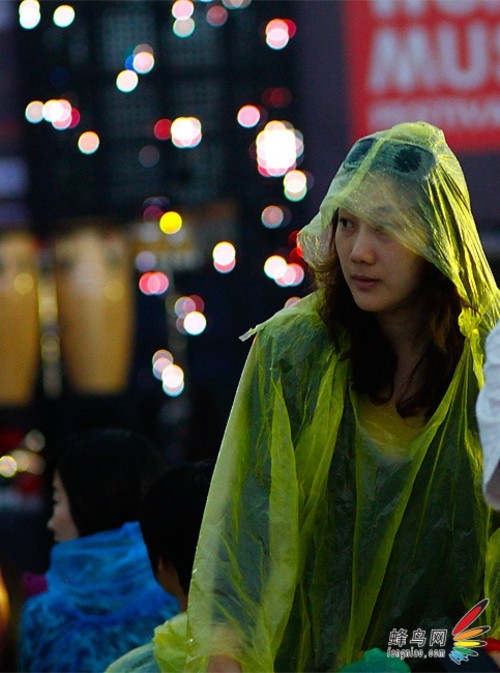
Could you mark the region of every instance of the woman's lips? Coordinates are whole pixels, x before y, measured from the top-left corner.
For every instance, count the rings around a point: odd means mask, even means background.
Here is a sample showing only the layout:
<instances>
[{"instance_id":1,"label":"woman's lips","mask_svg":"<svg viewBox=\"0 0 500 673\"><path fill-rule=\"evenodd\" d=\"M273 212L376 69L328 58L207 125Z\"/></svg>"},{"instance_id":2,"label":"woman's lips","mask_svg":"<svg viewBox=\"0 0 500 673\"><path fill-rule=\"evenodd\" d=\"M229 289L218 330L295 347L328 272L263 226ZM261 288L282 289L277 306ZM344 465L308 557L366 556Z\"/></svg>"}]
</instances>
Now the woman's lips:
<instances>
[{"instance_id":1,"label":"woman's lips","mask_svg":"<svg viewBox=\"0 0 500 673\"><path fill-rule=\"evenodd\" d=\"M378 279L357 275L352 275L351 279L358 289L363 290L370 290L379 282Z\"/></svg>"}]
</instances>

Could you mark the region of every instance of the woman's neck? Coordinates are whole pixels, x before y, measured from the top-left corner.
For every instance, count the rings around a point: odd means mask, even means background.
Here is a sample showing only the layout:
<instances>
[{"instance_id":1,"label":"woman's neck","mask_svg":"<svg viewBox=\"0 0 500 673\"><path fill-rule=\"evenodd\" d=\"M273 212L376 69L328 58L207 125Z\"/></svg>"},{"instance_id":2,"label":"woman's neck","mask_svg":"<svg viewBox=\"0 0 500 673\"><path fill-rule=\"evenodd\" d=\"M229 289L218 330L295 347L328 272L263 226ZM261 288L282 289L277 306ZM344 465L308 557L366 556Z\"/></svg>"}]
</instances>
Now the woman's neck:
<instances>
[{"instance_id":1,"label":"woman's neck","mask_svg":"<svg viewBox=\"0 0 500 673\"><path fill-rule=\"evenodd\" d=\"M382 331L391 345L396 358L396 368L393 383L393 393L390 401L395 404L402 399L418 389L422 382L419 378L419 372L414 370L422 358L429 343L429 338L425 323L420 317L418 312L407 312L403 314L378 316L379 324Z\"/></svg>"}]
</instances>

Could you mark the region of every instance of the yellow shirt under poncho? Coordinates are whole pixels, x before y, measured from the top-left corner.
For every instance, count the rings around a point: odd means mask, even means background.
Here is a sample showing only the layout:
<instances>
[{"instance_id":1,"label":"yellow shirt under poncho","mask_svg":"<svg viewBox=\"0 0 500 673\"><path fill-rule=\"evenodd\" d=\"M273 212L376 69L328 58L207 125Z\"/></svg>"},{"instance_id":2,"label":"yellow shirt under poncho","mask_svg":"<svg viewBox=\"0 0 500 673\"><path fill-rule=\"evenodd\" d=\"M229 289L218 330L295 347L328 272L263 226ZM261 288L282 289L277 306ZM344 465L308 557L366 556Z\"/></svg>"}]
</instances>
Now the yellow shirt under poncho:
<instances>
[{"instance_id":1,"label":"yellow shirt under poncho","mask_svg":"<svg viewBox=\"0 0 500 673\"><path fill-rule=\"evenodd\" d=\"M259 326L243 372L218 459L202 527L189 596L187 671L203 671L210 653L225 654L240 660L244 671L337 671L374 646L386 650L391 629L406 629L410 637L414 630L451 629L463 614L485 595L485 557L494 526L481 494L481 453L473 407L482 381L483 340L500 315L499 294L478 237L462 172L439 130L425 123L400 125L357 143L336 175L316 217L301 233L300 241L307 260L314 266L327 251L333 214L340 206L382 228L435 265L453 281L466 305L458 321L466 343L447 393L429 421L397 451L385 451L359 421L359 401L349 386L349 364L332 345L318 311L322 296L321 289ZM500 632L498 583L499 535L488 550L490 566L486 579L490 602L489 621L497 638ZM381 202L393 206L381 215Z\"/></svg>"}]
</instances>

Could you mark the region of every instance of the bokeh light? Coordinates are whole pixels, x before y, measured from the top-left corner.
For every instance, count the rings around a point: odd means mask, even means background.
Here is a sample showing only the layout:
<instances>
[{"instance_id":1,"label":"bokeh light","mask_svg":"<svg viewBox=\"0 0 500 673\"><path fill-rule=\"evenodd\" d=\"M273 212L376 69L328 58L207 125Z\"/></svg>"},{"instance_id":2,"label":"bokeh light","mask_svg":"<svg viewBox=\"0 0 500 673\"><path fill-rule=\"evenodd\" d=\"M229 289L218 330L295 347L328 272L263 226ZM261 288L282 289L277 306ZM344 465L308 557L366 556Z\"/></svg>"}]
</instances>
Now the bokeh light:
<instances>
[{"instance_id":1,"label":"bokeh light","mask_svg":"<svg viewBox=\"0 0 500 673\"><path fill-rule=\"evenodd\" d=\"M135 53L132 59L132 66L135 72L141 75L151 72L155 64L155 59L153 53L150 51L145 50Z\"/></svg>"},{"instance_id":2,"label":"bokeh light","mask_svg":"<svg viewBox=\"0 0 500 673\"><path fill-rule=\"evenodd\" d=\"M40 123L44 119L43 115L43 111L44 103L38 100L33 100L26 106L25 111L25 116L28 121L33 124Z\"/></svg>"},{"instance_id":3,"label":"bokeh light","mask_svg":"<svg viewBox=\"0 0 500 673\"><path fill-rule=\"evenodd\" d=\"M196 304L192 297L186 296L180 296L176 301L174 307L174 311L179 318L184 319L187 314L191 312L196 310Z\"/></svg>"},{"instance_id":4,"label":"bokeh light","mask_svg":"<svg viewBox=\"0 0 500 673\"><path fill-rule=\"evenodd\" d=\"M266 107L275 108L283 108L289 105L292 97L289 89L284 87L269 87L264 92L262 96L262 102Z\"/></svg>"},{"instance_id":5,"label":"bokeh light","mask_svg":"<svg viewBox=\"0 0 500 673\"><path fill-rule=\"evenodd\" d=\"M156 147L151 145L147 145L142 148L139 153L139 161L144 168L149 168L153 167L158 164L160 157L160 152Z\"/></svg>"},{"instance_id":6,"label":"bokeh light","mask_svg":"<svg viewBox=\"0 0 500 673\"><path fill-rule=\"evenodd\" d=\"M19 25L23 28L29 30L33 29L39 24L41 19L40 4L37 0L23 0L19 5L18 9L19 19Z\"/></svg>"},{"instance_id":7,"label":"bokeh light","mask_svg":"<svg viewBox=\"0 0 500 673\"><path fill-rule=\"evenodd\" d=\"M296 167L297 158L303 154L304 147L303 143L302 134L297 130L288 122L274 120L268 123L258 135L256 139L257 158L258 170L261 175L268 177L279 177L284 175L291 169Z\"/></svg>"},{"instance_id":8,"label":"bokeh light","mask_svg":"<svg viewBox=\"0 0 500 673\"><path fill-rule=\"evenodd\" d=\"M208 9L206 16L206 19L209 24L214 27L219 27L223 26L226 22L228 17L228 12L224 7L220 6L213 6Z\"/></svg>"},{"instance_id":9,"label":"bokeh light","mask_svg":"<svg viewBox=\"0 0 500 673\"><path fill-rule=\"evenodd\" d=\"M243 9L248 6L251 2L253 0L222 0L222 4L226 7L231 10L238 9Z\"/></svg>"},{"instance_id":10,"label":"bokeh light","mask_svg":"<svg viewBox=\"0 0 500 673\"><path fill-rule=\"evenodd\" d=\"M17 462L12 456L8 455L3 455L0 459L0 476L7 478L11 478L16 474L17 468Z\"/></svg>"},{"instance_id":11,"label":"bokeh light","mask_svg":"<svg viewBox=\"0 0 500 673\"><path fill-rule=\"evenodd\" d=\"M215 245L212 252L213 262L214 267L219 273L224 274L230 273L235 268L236 262L236 251L234 245L227 241L222 241Z\"/></svg>"},{"instance_id":12,"label":"bokeh light","mask_svg":"<svg viewBox=\"0 0 500 673\"><path fill-rule=\"evenodd\" d=\"M275 278L274 279L277 284L282 287L286 287L297 286L301 284L304 279L305 275L303 267L295 263L287 264L285 272L281 275Z\"/></svg>"},{"instance_id":13,"label":"bokeh light","mask_svg":"<svg viewBox=\"0 0 500 673\"><path fill-rule=\"evenodd\" d=\"M67 99L49 99L43 106L43 116L45 120L52 123L63 122L67 121L69 126L71 119L72 105Z\"/></svg>"},{"instance_id":14,"label":"bokeh light","mask_svg":"<svg viewBox=\"0 0 500 673\"><path fill-rule=\"evenodd\" d=\"M142 293L146 295L159 295L163 294L168 290L169 284L168 276L164 272L158 271L150 271L142 274L139 280L139 288Z\"/></svg>"},{"instance_id":15,"label":"bokeh light","mask_svg":"<svg viewBox=\"0 0 500 673\"><path fill-rule=\"evenodd\" d=\"M157 379L161 380L164 369L174 363L174 359L172 353L165 349L160 349L155 352L152 358L152 368L153 374Z\"/></svg>"},{"instance_id":16,"label":"bokeh light","mask_svg":"<svg viewBox=\"0 0 500 673\"><path fill-rule=\"evenodd\" d=\"M60 28L65 28L71 25L75 18L75 11L73 7L69 5L59 5L55 10L53 14L53 21L56 26Z\"/></svg>"},{"instance_id":17,"label":"bokeh light","mask_svg":"<svg viewBox=\"0 0 500 673\"><path fill-rule=\"evenodd\" d=\"M162 386L165 393L170 396L175 397L181 394L184 389L184 370L178 365L173 364L165 367L162 373Z\"/></svg>"},{"instance_id":18,"label":"bokeh light","mask_svg":"<svg viewBox=\"0 0 500 673\"><path fill-rule=\"evenodd\" d=\"M190 36L194 32L195 28L195 21L191 18L184 19L175 19L172 29L175 35L180 38L186 38Z\"/></svg>"},{"instance_id":19,"label":"bokeh light","mask_svg":"<svg viewBox=\"0 0 500 673\"><path fill-rule=\"evenodd\" d=\"M48 99L45 103L39 100L34 100L29 102L25 109L25 117L30 123L37 124L44 120L52 124L55 129L62 130L73 128L80 122L80 114L78 110L72 106L69 100L65 99Z\"/></svg>"},{"instance_id":20,"label":"bokeh light","mask_svg":"<svg viewBox=\"0 0 500 673\"><path fill-rule=\"evenodd\" d=\"M79 110L74 107L72 108L71 121L69 126L70 130L71 128L75 128L80 122L81 116Z\"/></svg>"},{"instance_id":21,"label":"bokeh light","mask_svg":"<svg viewBox=\"0 0 500 673\"><path fill-rule=\"evenodd\" d=\"M189 0L176 0L173 4L171 10L172 16L177 19L187 19L191 17L194 11L194 4Z\"/></svg>"},{"instance_id":22,"label":"bokeh light","mask_svg":"<svg viewBox=\"0 0 500 673\"><path fill-rule=\"evenodd\" d=\"M301 298L297 296L293 296L289 298L285 301L284 308L289 308L291 307L299 301L300 301Z\"/></svg>"},{"instance_id":23,"label":"bokeh light","mask_svg":"<svg viewBox=\"0 0 500 673\"><path fill-rule=\"evenodd\" d=\"M295 34L296 28L295 24L289 20L275 18L268 22L265 29L266 38L266 43L272 50L280 50L286 47L291 37Z\"/></svg>"},{"instance_id":24,"label":"bokeh light","mask_svg":"<svg viewBox=\"0 0 500 673\"><path fill-rule=\"evenodd\" d=\"M237 114L237 120L240 125L245 128L251 128L257 125L261 118L261 113L258 107L254 105L243 105L239 110Z\"/></svg>"},{"instance_id":25,"label":"bokeh light","mask_svg":"<svg viewBox=\"0 0 500 673\"><path fill-rule=\"evenodd\" d=\"M202 312L204 311L205 307L205 303L201 296L194 294L189 297L191 298L195 305L195 310Z\"/></svg>"},{"instance_id":26,"label":"bokeh light","mask_svg":"<svg viewBox=\"0 0 500 673\"><path fill-rule=\"evenodd\" d=\"M287 199L291 201L299 201L304 198L307 193L308 187L306 174L302 171L298 170L291 170L284 176L283 181L284 193Z\"/></svg>"},{"instance_id":27,"label":"bokeh light","mask_svg":"<svg viewBox=\"0 0 500 673\"><path fill-rule=\"evenodd\" d=\"M31 429L26 435L24 441L26 448L33 452L39 452L44 448L46 443L45 438L42 432L37 429Z\"/></svg>"},{"instance_id":28,"label":"bokeh light","mask_svg":"<svg viewBox=\"0 0 500 673\"><path fill-rule=\"evenodd\" d=\"M116 86L121 92L125 93L129 93L137 87L139 80L137 73L133 70L128 69L124 69L117 74L116 81Z\"/></svg>"},{"instance_id":29,"label":"bokeh light","mask_svg":"<svg viewBox=\"0 0 500 673\"><path fill-rule=\"evenodd\" d=\"M195 310L188 313L184 318L183 325L186 332L190 335L199 335L205 330L207 322L205 316L200 312Z\"/></svg>"},{"instance_id":30,"label":"bokeh light","mask_svg":"<svg viewBox=\"0 0 500 673\"><path fill-rule=\"evenodd\" d=\"M183 222L181 215L175 211L168 211L161 216L159 222L159 226L162 231L167 234L175 234L182 228Z\"/></svg>"},{"instance_id":31,"label":"bokeh light","mask_svg":"<svg viewBox=\"0 0 500 673\"><path fill-rule=\"evenodd\" d=\"M33 290L35 283L33 276L27 272L19 272L15 277L13 283L13 290L22 296L29 294Z\"/></svg>"},{"instance_id":32,"label":"bokeh light","mask_svg":"<svg viewBox=\"0 0 500 673\"><path fill-rule=\"evenodd\" d=\"M79 136L78 143L78 147L81 152L88 155L92 154L96 152L100 144L100 140L98 134L92 131L86 131Z\"/></svg>"},{"instance_id":33,"label":"bokeh light","mask_svg":"<svg viewBox=\"0 0 500 673\"><path fill-rule=\"evenodd\" d=\"M169 140L171 133L172 120L165 118L160 119L154 124L153 131L154 136L159 140Z\"/></svg>"},{"instance_id":34,"label":"bokeh light","mask_svg":"<svg viewBox=\"0 0 500 673\"><path fill-rule=\"evenodd\" d=\"M264 265L264 272L269 278L274 279L282 277L286 272L288 266L286 260L282 256L278 255L271 255L266 261Z\"/></svg>"},{"instance_id":35,"label":"bokeh light","mask_svg":"<svg viewBox=\"0 0 500 673\"><path fill-rule=\"evenodd\" d=\"M274 205L267 205L263 210L261 214L261 221L263 225L267 228L272 229L280 227L283 223L285 218L285 214L283 210L280 206Z\"/></svg>"},{"instance_id":36,"label":"bokeh light","mask_svg":"<svg viewBox=\"0 0 500 673\"><path fill-rule=\"evenodd\" d=\"M194 117L177 117L172 123L170 131L171 133L172 143L179 148L192 148L197 146L200 142L202 138L202 129L200 120Z\"/></svg>"},{"instance_id":37,"label":"bokeh light","mask_svg":"<svg viewBox=\"0 0 500 673\"><path fill-rule=\"evenodd\" d=\"M145 250L138 253L135 258L135 266L138 271L142 273L154 269L157 263L157 259L155 254L149 251Z\"/></svg>"}]
</instances>

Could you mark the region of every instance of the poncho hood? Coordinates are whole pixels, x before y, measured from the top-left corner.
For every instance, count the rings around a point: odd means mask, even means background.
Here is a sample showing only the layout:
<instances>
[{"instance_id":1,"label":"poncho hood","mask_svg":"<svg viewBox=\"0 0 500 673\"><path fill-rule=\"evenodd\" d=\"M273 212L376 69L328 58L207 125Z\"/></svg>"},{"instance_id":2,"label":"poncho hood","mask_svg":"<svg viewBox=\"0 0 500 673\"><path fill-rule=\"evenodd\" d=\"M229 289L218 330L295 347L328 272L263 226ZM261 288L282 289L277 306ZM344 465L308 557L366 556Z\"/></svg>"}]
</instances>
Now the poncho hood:
<instances>
[{"instance_id":1,"label":"poncho hood","mask_svg":"<svg viewBox=\"0 0 500 673\"><path fill-rule=\"evenodd\" d=\"M315 217L299 234L298 239L305 259L315 269L329 251L334 213L343 208L392 235L408 248L433 264L453 282L465 304L482 315L486 313L497 291L495 281L481 244L472 213L469 194L465 178L457 158L448 146L441 130L425 122L399 124L387 130L374 133L359 140L353 146L334 177Z\"/></svg>"}]
</instances>

